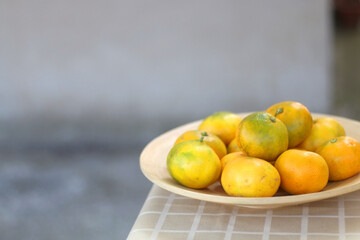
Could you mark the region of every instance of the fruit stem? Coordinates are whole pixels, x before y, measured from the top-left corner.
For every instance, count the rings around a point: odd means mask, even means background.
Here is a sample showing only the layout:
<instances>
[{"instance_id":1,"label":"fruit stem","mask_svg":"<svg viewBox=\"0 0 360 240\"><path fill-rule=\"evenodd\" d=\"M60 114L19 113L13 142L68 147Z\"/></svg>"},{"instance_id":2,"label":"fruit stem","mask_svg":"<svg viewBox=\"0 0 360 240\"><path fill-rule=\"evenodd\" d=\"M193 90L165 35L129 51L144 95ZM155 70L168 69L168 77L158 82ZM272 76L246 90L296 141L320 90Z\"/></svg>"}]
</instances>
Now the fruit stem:
<instances>
[{"instance_id":1,"label":"fruit stem","mask_svg":"<svg viewBox=\"0 0 360 240\"><path fill-rule=\"evenodd\" d=\"M278 108L276 111L275 116L274 114L275 117L279 114L283 113L284 109L282 108Z\"/></svg>"},{"instance_id":2,"label":"fruit stem","mask_svg":"<svg viewBox=\"0 0 360 240\"><path fill-rule=\"evenodd\" d=\"M273 116L271 116L270 119L274 124L276 121L275 117Z\"/></svg>"},{"instance_id":3,"label":"fruit stem","mask_svg":"<svg viewBox=\"0 0 360 240\"><path fill-rule=\"evenodd\" d=\"M337 142L337 138L334 138L329 141L332 143L333 143Z\"/></svg>"},{"instance_id":4,"label":"fruit stem","mask_svg":"<svg viewBox=\"0 0 360 240\"><path fill-rule=\"evenodd\" d=\"M201 131L201 135L205 137L206 136L208 136L207 132L203 131L202 133Z\"/></svg>"},{"instance_id":5,"label":"fruit stem","mask_svg":"<svg viewBox=\"0 0 360 240\"><path fill-rule=\"evenodd\" d=\"M199 141L202 142L203 142L204 138L204 136L202 136Z\"/></svg>"}]
</instances>

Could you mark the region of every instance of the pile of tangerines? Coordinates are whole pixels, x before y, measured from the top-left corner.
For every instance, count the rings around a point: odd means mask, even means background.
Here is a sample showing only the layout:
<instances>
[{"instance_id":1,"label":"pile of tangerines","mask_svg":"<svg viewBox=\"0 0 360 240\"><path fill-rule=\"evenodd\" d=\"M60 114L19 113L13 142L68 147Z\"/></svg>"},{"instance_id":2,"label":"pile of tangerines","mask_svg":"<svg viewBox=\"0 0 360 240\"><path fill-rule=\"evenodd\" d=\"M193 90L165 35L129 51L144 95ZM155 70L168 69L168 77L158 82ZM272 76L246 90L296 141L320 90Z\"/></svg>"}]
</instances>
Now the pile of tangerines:
<instances>
[{"instance_id":1,"label":"pile of tangerines","mask_svg":"<svg viewBox=\"0 0 360 240\"><path fill-rule=\"evenodd\" d=\"M170 174L177 182L187 187L197 189L206 188L219 180L226 194L233 196L250 197L269 197L274 195L280 188L290 194L303 194L321 191L329 181L340 181L351 177L360 172L360 143L352 137L346 135L343 126L337 121L330 117L323 117L314 119L308 109L301 102L287 101L274 104L265 111L252 113L242 119L239 115L229 112L217 112L204 119L197 129L185 132L178 137L167 158L167 167Z\"/></svg>"}]
</instances>

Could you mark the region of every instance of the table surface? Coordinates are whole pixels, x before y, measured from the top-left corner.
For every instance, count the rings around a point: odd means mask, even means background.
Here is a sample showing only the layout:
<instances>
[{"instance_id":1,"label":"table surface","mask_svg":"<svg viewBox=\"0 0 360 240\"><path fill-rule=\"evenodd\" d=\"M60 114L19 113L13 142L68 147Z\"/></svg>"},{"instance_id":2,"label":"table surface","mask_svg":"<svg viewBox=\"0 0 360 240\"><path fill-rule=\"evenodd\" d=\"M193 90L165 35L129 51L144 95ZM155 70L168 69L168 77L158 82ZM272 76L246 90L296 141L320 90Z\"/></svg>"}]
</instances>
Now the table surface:
<instances>
[{"instance_id":1,"label":"table surface","mask_svg":"<svg viewBox=\"0 0 360 240\"><path fill-rule=\"evenodd\" d=\"M358 191L337 197L301 205L272 209L256 209L246 208L230 205L226 205L192 199L172 193L153 185L151 190L128 236L128 240L147 239L153 240L170 239L201 239L214 240L219 239L274 240L326 240L341 239L345 240L360 239L360 191Z\"/></svg>"}]
</instances>

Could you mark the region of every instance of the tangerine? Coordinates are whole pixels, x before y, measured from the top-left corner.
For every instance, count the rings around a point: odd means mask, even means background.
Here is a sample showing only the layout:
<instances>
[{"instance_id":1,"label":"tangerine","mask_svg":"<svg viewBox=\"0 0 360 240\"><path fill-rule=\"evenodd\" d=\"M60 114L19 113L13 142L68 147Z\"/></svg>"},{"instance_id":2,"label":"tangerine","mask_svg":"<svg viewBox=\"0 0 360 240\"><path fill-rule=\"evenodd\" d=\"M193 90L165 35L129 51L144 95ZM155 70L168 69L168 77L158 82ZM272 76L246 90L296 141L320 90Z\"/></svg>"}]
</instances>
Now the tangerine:
<instances>
[{"instance_id":1,"label":"tangerine","mask_svg":"<svg viewBox=\"0 0 360 240\"><path fill-rule=\"evenodd\" d=\"M238 127L237 131L236 136L238 143L244 150L248 156L259 158L269 161L273 161L283 152L288 149L288 132L286 127L284 123L280 120L276 118L272 115L266 112L257 112L249 115L242 120Z\"/></svg>"},{"instance_id":2,"label":"tangerine","mask_svg":"<svg viewBox=\"0 0 360 240\"><path fill-rule=\"evenodd\" d=\"M215 151L219 158L220 159L227 154L227 149L225 145L221 139L217 136L213 134L198 130L189 130L184 133L177 138L175 142L175 145L181 142L192 140L198 140L202 138L203 136L203 141L207 144Z\"/></svg>"},{"instance_id":3,"label":"tangerine","mask_svg":"<svg viewBox=\"0 0 360 240\"><path fill-rule=\"evenodd\" d=\"M231 196L246 197L270 197L274 195L277 191L280 185L280 176L278 172L275 167L268 162L264 160L258 158L250 157L242 157L227 163L224 168L221 177L221 183L226 193Z\"/></svg>"},{"instance_id":4,"label":"tangerine","mask_svg":"<svg viewBox=\"0 0 360 240\"><path fill-rule=\"evenodd\" d=\"M187 187L197 189L206 188L218 180L221 172L221 165L219 157L213 149L200 139L201 140L192 140L179 143L172 147L167 156L167 167L170 174L177 182Z\"/></svg>"},{"instance_id":5,"label":"tangerine","mask_svg":"<svg viewBox=\"0 0 360 240\"><path fill-rule=\"evenodd\" d=\"M239 144L238 145L237 141L235 137L228 145L227 148L227 152L230 153L234 152L243 151L243 150Z\"/></svg>"},{"instance_id":6,"label":"tangerine","mask_svg":"<svg viewBox=\"0 0 360 240\"><path fill-rule=\"evenodd\" d=\"M206 132L211 133L216 135L222 139L226 146L230 143L230 142L235 136L236 129L241 120L241 117L234 113L230 112L222 111L224 112L217 112L209 116L202 121L198 129Z\"/></svg>"},{"instance_id":7,"label":"tangerine","mask_svg":"<svg viewBox=\"0 0 360 240\"><path fill-rule=\"evenodd\" d=\"M285 191L291 194L301 194L312 193L320 191L325 187L328 181L329 177L329 169L325 159L318 154L313 152L302 150L294 149L290 149L281 154L278 158L275 163L275 167L278 171L280 175L281 179L281 183L280 187Z\"/></svg>"},{"instance_id":8,"label":"tangerine","mask_svg":"<svg viewBox=\"0 0 360 240\"><path fill-rule=\"evenodd\" d=\"M318 148L317 153L321 155L326 161L328 165L329 169L329 180L334 181L338 181L346 179L355 175L360 172L360 143L356 140L348 136L341 136L333 139L325 143L325 144Z\"/></svg>"},{"instance_id":9,"label":"tangerine","mask_svg":"<svg viewBox=\"0 0 360 240\"><path fill-rule=\"evenodd\" d=\"M320 117L322 118L315 119L313 123L313 126L309 135L298 147L309 151L316 151L316 149L326 142L334 138L341 136L345 136L345 131L342 125L334 119L329 117Z\"/></svg>"},{"instance_id":10,"label":"tangerine","mask_svg":"<svg viewBox=\"0 0 360 240\"><path fill-rule=\"evenodd\" d=\"M312 128L313 122L312 116L308 109L302 104L298 102L290 101L284 101L286 102L281 102L273 105L267 109L267 112L273 115L277 118L281 120L286 126L288 131L289 143L289 148L293 148L300 144L300 143L306 139L310 133Z\"/></svg>"},{"instance_id":11,"label":"tangerine","mask_svg":"<svg viewBox=\"0 0 360 240\"><path fill-rule=\"evenodd\" d=\"M226 155L222 158L220 159L221 163L222 169L223 170L226 164L231 161L238 159L242 157L247 156L245 152L232 152L234 153L230 153Z\"/></svg>"}]
</instances>

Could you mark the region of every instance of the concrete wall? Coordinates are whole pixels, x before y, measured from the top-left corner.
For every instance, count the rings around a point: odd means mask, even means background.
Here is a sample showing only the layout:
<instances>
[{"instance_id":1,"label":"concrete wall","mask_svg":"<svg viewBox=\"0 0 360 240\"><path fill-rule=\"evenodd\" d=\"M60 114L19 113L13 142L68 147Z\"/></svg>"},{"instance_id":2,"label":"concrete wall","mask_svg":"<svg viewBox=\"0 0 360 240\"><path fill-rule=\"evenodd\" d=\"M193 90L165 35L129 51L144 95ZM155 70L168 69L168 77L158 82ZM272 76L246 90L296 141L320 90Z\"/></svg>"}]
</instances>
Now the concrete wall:
<instances>
[{"instance_id":1,"label":"concrete wall","mask_svg":"<svg viewBox=\"0 0 360 240\"><path fill-rule=\"evenodd\" d=\"M3 131L0 139L2 143L19 140L36 142L60 139L64 142L81 139L107 139L111 141L138 139L147 140L164 131L177 125L202 118L215 111L226 110L237 112L261 110L278 101L295 100L302 102L312 111L327 112L331 106L332 97L331 80L331 46L330 1L287 1L283 0L267 1L155 1L109 0L105 1L85 0L74 1L6 0L0 2L0 121Z\"/></svg>"}]
</instances>

